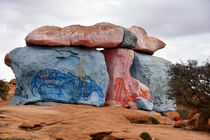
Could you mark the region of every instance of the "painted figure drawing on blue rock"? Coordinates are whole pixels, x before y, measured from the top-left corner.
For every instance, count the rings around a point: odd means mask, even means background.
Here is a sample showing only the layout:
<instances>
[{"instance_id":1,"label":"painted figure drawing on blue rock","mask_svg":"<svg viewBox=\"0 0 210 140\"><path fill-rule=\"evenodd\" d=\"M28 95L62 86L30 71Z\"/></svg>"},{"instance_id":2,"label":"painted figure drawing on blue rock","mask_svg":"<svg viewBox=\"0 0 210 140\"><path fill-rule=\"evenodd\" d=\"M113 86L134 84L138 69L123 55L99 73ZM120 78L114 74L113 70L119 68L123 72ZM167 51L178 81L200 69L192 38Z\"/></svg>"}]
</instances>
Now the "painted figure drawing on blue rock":
<instances>
[{"instance_id":1,"label":"painted figure drawing on blue rock","mask_svg":"<svg viewBox=\"0 0 210 140\"><path fill-rule=\"evenodd\" d=\"M85 75L82 79L76 76L69 72L66 74L54 69L43 69L36 73L35 77L32 79L31 84L31 91L34 97L35 96L40 96L41 100L43 101L52 102L73 103L77 103L77 101L88 101L91 97L91 93L96 92L99 98L99 102L104 102L104 94L100 86L98 86L94 80Z\"/></svg>"}]
</instances>

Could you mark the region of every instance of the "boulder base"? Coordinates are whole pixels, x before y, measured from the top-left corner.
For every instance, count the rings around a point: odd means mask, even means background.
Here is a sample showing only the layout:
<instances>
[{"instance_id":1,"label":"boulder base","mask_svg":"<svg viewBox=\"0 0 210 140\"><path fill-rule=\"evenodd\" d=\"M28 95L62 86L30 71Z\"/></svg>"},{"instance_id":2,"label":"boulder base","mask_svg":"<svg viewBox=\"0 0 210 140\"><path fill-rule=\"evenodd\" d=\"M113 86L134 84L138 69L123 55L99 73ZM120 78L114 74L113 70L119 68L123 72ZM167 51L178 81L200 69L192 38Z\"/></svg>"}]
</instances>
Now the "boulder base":
<instances>
[{"instance_id":1,"label":"boulder base","mask_svg":"<svg viewBox=\"0 0 210 140\"><path fill-rule=\"evenodd\" d=\"M86 104L98 106L103 106L105 100L107 85L108 87L108 75L104 58L103 54L94 49L83 49L71 47L72 48L51 48L51 49L36 47L24 47L22 48L17 48L10 52L8 56L11 61L11 67L16 76L17 82L15 93L13 98L10 103L17 105L30 104L52 102L71 103Z\"/></svg>"}]
</instances>

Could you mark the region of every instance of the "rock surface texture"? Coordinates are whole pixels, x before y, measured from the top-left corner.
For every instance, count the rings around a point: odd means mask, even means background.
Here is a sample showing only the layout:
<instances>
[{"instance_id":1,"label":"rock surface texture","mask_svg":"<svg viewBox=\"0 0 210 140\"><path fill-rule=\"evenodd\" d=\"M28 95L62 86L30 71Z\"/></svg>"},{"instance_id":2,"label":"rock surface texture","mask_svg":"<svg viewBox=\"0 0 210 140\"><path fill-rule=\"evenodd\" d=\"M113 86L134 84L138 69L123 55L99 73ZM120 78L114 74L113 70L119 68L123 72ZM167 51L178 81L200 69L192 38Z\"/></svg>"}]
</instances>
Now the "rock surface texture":
<instances>
[{"instance_id":1,"label":"rock surface texture","mask_svg":"<svg viewBox=\"0 0 210 140\"><path fill-rule=\"evenodd\" d=\"M137 36L137 42L136 47L132 48L135 50L143 53L152 54L156 51L160 49L165 47L166 44L160 40L156 38L152 37L149 37L144 29L140 27L134 26L132 26L132 27L128 29Z\"/></svg>"},{"instance_id":2,"label":"rock surface texture","mask_svg":"<svg viewBox=\"0 0 210 140\"><path fill-rule=\"evenodd\" d=\"M98 106L103 106L105 99L105 95L108 84L109 79L103 54L98 51L94 49L82 49L73 47L69 48L47 48L33 47L29 47L17 48L10 52L8 56L11 62L11 67L16 77L17 81L17 85L14 96L11 103L16 105L31 104L43 102L52 102L71 103L86 104Z\"/></svg>"},{"instance_id":3,"label":"rock surface texture","mask_svg":"<svg viewBox=\"0 0 210 140\"><path fill-rule=\"evenodd\" d=\"M152 111L153 107L153 104L149 101L146 99L142 97L137 97L136 100L136 105L139 110L141 110Z\"/></svg>"},{"instance_id":4,"label":"rock surface texture","mask_svg":"<svg viewBox=\"0 0 210 140\"><path fill-rule=\"evenodd\" d=\"M145 111L137 110L132 110L123 108L111 107L96 107L84 105L74 105L58 104L54 104L47 106L12 106L6 105L2 106L0 102L0 139L19 139L23 138L27 140L31 139L34 140L57 140L61 139L66 140L93 140L97 138L99 139L116 140L138 140L142 139L138 136L143 132L148 132L151 136L153 140L208 140L210 136L210 133L205 132L193 131L182 129L173 128L172 121L162 116L158 113L150 113ZM156 125L152 124L152 116L160 121L160 124ZM145 121L146 119L148 124L140 124L139 122Z\"/></svg>"},{"instance_id":5,"label":"rock surface texture","mask_svg":"<svg viewBox=\"0 0 210 140\"><path fill-rule=\"evenodd\" d=\"M72 46L72 45L76 46L80 46L98 48L103 48L124 47L128 47L126 46L135 47L136 45L136 41L137 39L135 35L128 30L124 28L110 23L104 23L106 22L102 23L99 23L92 26L71 25L63 28L55 26L44 26L37 29L28 34L25 39L27 45L37 45L52 46L50 47L57 46Z\"/></svg>"},{"instance_id":6,"label":"rock surface texture","mask_svg":"<svg viewBox=\"0 0 210 140\"><path fill-rule=\"evenodd\" d=\"M153 110L157 111L158 112L163 112L174 111L176 108L175 100L173 99L169 99L168 96L168 91L169 87L168 85L169 77L167 73L167 72L169 68L172 63L162 58L157 57L140 53L136 52L135 51L135 56L133 64L131 67L131 75L135 78L142 82L144 84L149 87L151 94L151 101L154 105Z\"/></svg>"},{"instance_id":7,"label":"rock surface texture","mask_svg":"<svg viewBox=\"0 0 210 140\"><path fill-rule=\"evenodd\" d=\"M134 51L129 49L118 48L116 49L112 49L104 50L102 51L105 57L107 68L109 75L110 80L109 81L109 88L107 93L106 102L109 105L114 106L118 106L136 108L136 97L143 97L148 100L150 100L150 93L149 88L135 79L130 75L130 68L133 62L134 56Z\"/></svg>"}]
</instances>

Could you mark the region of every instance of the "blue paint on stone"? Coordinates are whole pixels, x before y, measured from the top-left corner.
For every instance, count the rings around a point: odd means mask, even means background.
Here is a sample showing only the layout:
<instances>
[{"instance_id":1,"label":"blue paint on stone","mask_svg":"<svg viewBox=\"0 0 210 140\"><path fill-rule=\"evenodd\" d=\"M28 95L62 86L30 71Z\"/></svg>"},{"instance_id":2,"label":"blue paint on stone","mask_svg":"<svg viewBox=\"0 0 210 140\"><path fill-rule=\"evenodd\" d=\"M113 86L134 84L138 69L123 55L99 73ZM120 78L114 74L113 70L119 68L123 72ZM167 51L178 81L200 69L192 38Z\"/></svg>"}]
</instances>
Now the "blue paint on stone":
<instances>
[{"instance_id":1,"label":"blue paint on stone","mask_svg":"<svg viewBox=\"0 0 210 140\"><path fill-rule=\"evenodd\" d=\"M58 47L46 48L35 46L27 46L14 49L9 54L9 58L11 61L11 67L14 73L17 80L17 83L14 95L10 103L12 105L37 104L46 104L50 102L69 103L81 104L85 104L97 106L102 106L104 105L109 78L105 61L103 54L95 49L91 48L80 48L79 46L73 47Z\"/></svg>"},{"instance_id":2,"label":"blue paint on stone","mask_svg":"<svg viewBox=\"0 0 210 140\"><path fill-rule=\"evenodd\" d=\"M42 101L51 101L69 103L74 103L77 101L81 100L81 99L86 101L90 100L91 95L94 91L98 94L100 102L103 102L104 98L104 95L102 89L96 84L94 80L93 80L87 76L83 77L82 81L79 77L78 77L69 72L66 74L54 69L43 69L38 72L31 82L31 91L34 96L37 94L41 95L40 96Z\"/></svg>"}]
</instances>

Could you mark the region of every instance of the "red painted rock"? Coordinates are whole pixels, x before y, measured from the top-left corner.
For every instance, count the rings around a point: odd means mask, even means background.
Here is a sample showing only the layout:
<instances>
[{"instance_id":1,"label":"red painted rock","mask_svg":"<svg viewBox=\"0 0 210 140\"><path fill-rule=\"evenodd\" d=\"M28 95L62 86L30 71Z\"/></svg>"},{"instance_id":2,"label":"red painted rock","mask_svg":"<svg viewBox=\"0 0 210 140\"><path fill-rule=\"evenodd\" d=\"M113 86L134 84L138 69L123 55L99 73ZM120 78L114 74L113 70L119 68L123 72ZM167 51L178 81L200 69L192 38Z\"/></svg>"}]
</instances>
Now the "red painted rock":
<instances>
[{"instance_id":1,"label":"red painted rock","mask_svg":"<svg viewBox=\"0 0 210 140\"><path fill-rule=\"evenodd\" d=\"M4 63L9 67L11 67L11 62L9 58L8 53L5 55Z\"/></svg>"},{"instance_id":2,"label":"red painted rock","mask_svg":"<svg viewBox=\"0 0 210 140\"><path fill-rule=\"evenodd\" d=\"M147 34L145 30L143 28L135 26L132 26L132 27L128 29L137 36L137 43L135 48L131 48L137 51L145 53L152 54L156 51L160 49L165 47L166 44L160 40L156 38L147 36Z\"/></svg>"},{"instance_id":3,"label":"red painted rock","mask_svg":"<svg viewBox=\"0 0 210 140\"><path fill-rule=\"evenodd\" d=\"M99 23L92 26L73 25L62 28L55 26L44 26L37 29L28 34L25 39L27 45L36 45L55 46L63 46L78 45L87 47L100 48L111 48L119 46L122 42L123 41L124 31L122 27L109 23Z\"/></svg>"},{"instance_id":4,"label":"red painted rock","mask_svg":"<svg viewBox=\"0 0 210 140\"><path fill-rule=\"evenodd\" d=\"M106 104L112 106L116 106L129 107L135 109L136 107L136 97L143 97L146 99L150 100L150 91L148 87L141 83L137 80L131 77L130 70L130 68L133 62L134 56L134 51L132 50L120 48L115 48L117 49L113 49L103 50L102 53L104 54L108 72L109 74L110 81L109 82L109 88L107 94L106 100Z\"/></svg>"}]
</instances>

